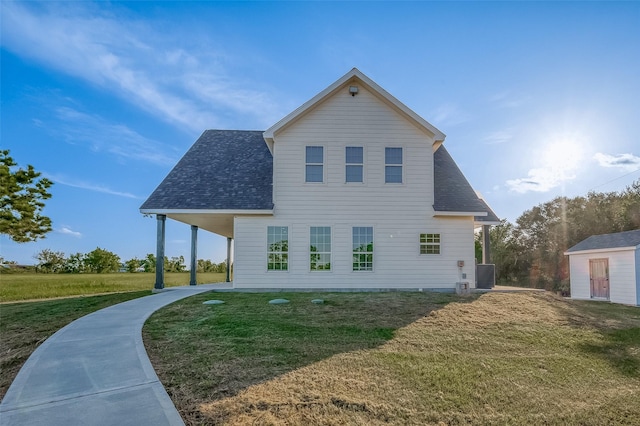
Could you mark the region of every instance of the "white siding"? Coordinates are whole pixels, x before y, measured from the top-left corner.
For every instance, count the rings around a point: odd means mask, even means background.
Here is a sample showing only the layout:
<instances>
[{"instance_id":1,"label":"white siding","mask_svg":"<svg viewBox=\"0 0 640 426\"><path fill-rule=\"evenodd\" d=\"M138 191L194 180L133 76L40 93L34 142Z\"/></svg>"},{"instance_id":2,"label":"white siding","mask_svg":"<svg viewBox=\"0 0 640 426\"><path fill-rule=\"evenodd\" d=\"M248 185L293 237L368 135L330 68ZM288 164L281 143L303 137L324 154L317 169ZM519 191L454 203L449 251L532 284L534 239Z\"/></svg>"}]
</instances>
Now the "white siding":
<instances>
[{"instance_id":1,"label":"white siding","mask_svg":"<svg viewBox=\"0 0 640 426\"><path fill-rule=\"evenodd\" d=\"M637 305L637 299L635 253L632 249L623 251L611 251L570 254L570 274L571 296L576 299L591 299L589 261L591 259L608 259L609 263L609 273L610 301L615 303L619 303Z\"/></svg>"},{"instance_id":2,"label":"white siding","mask_svg":"<svg viewBox=\"0 0 640 426\"><path fill-rule=\"evenodd\" d=\"M410 123L387 104L361 86L357 96L350 96L346 87L276 135L274 146L274 217L238 217L235 221L235 250L234 287L290 288L412 288L453 289L463 272L473 287L475 280L473 218L433 218L433 141L431 137ZM266 258L266 228L273 226L289 226L289 272L267 271ZM332 230L332 268L330 272L309 270L309 226L330 226ZM353 226L372 226L374 230L374 271L352 271L352 230ZM324 146L324 183L305 183L305 146ZM345 183L345 146L364 146L364 183ZM385 147L403 147L403 184L385 184ZM441 233L441 255L419 255L419 233ZM459 259L466 264L460 271L457 265Z\"/></svg>"}]
</instances>

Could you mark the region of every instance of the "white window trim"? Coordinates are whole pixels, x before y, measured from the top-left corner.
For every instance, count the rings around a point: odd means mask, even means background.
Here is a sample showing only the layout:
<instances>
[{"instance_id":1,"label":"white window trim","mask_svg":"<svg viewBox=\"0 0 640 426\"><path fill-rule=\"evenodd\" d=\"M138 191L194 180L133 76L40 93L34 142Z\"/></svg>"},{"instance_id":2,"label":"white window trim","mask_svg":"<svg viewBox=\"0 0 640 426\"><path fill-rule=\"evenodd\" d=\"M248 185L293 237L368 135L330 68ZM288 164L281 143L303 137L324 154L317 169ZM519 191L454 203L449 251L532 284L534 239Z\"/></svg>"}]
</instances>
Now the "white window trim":
<instances>
[{"instance_id":1,"label":"white window trim","mask_svg":"<svg viewBox=\"0 0 640 426\"><path fill-rule=\"evenodd\" d=\"M403 146L385 146L383 156L383 180L385 185L404 185L406 181L405 171L406 161L407 156L406 153L406 148ZM398 148L402 149L402 163L398 165L399 164L386 164L386 148ZM386 182L386 166L397 167L401 167L401 176L402 182Z\"/></svg>"},{"instance_id":2,"label":"white window trim","mask_svg":"<svg viewBox=\"0 0 640 426\"><path fill-rule=\"evenodd\" d=\"M333 227L328 225L315 225L313 226L309 226L307 235L309 236L308 246L309 254L308 258L309 262L309 272L316 273L329 273L333 272L334 268L333 261ZM330 269L319 270L317 269L315 270L311 269L311 240L310 242L311 236L311 228L316 227L326 227L330 229L330 234L329 232L330 237L331 251L327 252L316 252L319 254L329 254L329 259Z\"/></svg>"},{"instance_id":3,"label":"white window trim","mask_svg":"<svg viewBox=\"0 0 640 426\"><path fill-rule=\"evenodd\" d=\"M366 153L366 147L362 145L345 145L343 149L344 159L344 185L364 185L366 181L366 169L365 165ZM362 182L347 182L347 175L346 170L349 165L362 165ZM346 148L362 148L362 163L348 163L346 156Z\"/></svg>"},{"instance_id":4,"label":"white window trim","mask_svg":"<svg viewBox=\"0 0 640 426\"><path fill-rule=\"evenodd\" d=\"M290 233L290 225L281 225L275 224L273 225L268 225L264 230L264 234L266 237L266 241L265 254L266 252L265 261L265 271L268 273L287 273L291 270L290 247L291 238ZM285 227L287 228L287 252L286 250L287 258L287 270L277 269L269 269L269 253L286 253L284 252L277 252L269 250L268 231L270 227L276 227L280 228Z\"/></svg>"},{"instance_id":5,"label":"white window trim","mask_svg":"<svg viewBox=\"0 0 640 426\"><path fill-rule=\"evenodd\" d=\"M303 180L304 184L313 185L319 185L326 184L327 178L327 146L323 144L309 144L304 146L303 155L304 162L303 163ZM323 154L322 163L306 163L306 147L323 147ZM322 182L307 182L306 169L307 165L322 165Z\"/></svg>"},{"instance_id":6,"label":"white window trim","mask_svg":"<svg viewBox=\"0 0 640 426\"><path fill-rule=\"evenodd\" d=\"M350 238L351 244L351 259L350 266L351 264L350 271L352 273L372 273L375 271L376 259L376 248L375 227L372 225L368 225L351 225L350 229L351 239ZM373 251L371 252L372 258L372 266L371 270L353 270L353 257L354 253L353 248L353 228L358 227L360 228L364 227L368 228L372 228L372 235Z\"/></svg>"},{"instance_id":7,"label":"white window trim","mask_svg":"<svg viewBox=\"0 0 640 426\"><path fill-rule=\"evenodd\" d=\"M418 252L419 256L441 256L443 252L442 248L442 244L443 238L441 232L420 232L418 240ZM438 243L431 243L427 242L423 243L421 241L421 235L438 235L439 241ZM422 246L439 246L439 253L422 253Z\"/></svg>"}]
</instances>

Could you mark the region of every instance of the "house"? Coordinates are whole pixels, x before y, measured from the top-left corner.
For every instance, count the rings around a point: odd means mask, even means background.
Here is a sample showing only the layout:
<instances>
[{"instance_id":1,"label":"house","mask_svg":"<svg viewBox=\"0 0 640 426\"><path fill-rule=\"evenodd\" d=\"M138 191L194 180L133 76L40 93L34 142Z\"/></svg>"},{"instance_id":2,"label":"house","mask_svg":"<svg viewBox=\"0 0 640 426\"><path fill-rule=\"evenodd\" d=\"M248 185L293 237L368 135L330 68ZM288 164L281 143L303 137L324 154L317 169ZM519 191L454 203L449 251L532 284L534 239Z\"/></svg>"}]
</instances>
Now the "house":
<instances>
[{"instance_id":1,"label":"house","mask_svg":"<svg viewBox=\"0 0 640 426\"><path fill-rule=\"evenodd\" d=\"M640 229L617 233L591 236L567 250L564 254L569 256L571 297L575 299L583 299L604 300L619 303L640 306Z\"/></svg>"},{"instance_id":2,"label":"house","mask_svg":"<svg viewBox=\"0 0 640 426\"><path fill-rule=\"evenodd\" d=\"M164 258L164 222L166 217L192 226L192 264L195 260L197 229L203 229L227 237L229 254L233 243L234 288L325 289L427 289L452 291L458 282L475 283L474 228L498 223L499 219L475 192L443 145L445 135L355 68L265 131L206 130L140 208L142 213L156 215L158 222L158 259ZM156 289L163 288L163 277L157 276Z\"/></svg>"}]
</instances>

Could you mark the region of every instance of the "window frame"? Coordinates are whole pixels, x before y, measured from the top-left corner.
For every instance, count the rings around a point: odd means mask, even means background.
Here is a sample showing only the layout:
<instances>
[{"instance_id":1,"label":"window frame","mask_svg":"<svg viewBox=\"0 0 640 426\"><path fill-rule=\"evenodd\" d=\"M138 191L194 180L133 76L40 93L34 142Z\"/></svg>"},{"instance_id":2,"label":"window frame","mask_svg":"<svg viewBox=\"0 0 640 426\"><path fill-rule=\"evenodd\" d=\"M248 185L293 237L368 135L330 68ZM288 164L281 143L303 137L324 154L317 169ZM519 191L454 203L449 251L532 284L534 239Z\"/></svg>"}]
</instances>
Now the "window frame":
<instances>
[{"instance_id":1,"label":"window frame","mask_svg":"<svg viewBox=\"0 0 640 426\"><path fill-rule=\"evenodd\" d=\"M352 272L374 272L375 235L374 226L352 226ZM358 234L359 240L361 235L359 232L364 229L370 229L371 235L370 239L371 250L363 251L358 251L358 248L362 247L362 243L360 241L356 242L356 229L358 229ZM360 243L359 247L355 247L356 243ZM369 235L364 235L365 239Z\"/></svg>"},{"instance_id":2,"label":"window frame","mask_svg":"<svg viewBox=\"0 0 640 426\"><path fill-rule=\"evenodd\" d=\"M364 161L365 153L364 146L345 146L345 184L352 184L364 183L365 178ZM357 148L361 150L361 162L350 162L348 157L347 152L351 148ZM349 175L348 171L350 167L360 167L361 172L360 174L361 180L359 181L348 180Z\"/></svg>"},{"instance_id":3,"label":"window frame","mask_svg":"<svg viewBox=\"0 0 640 426\"><path fill-rule=\"evenodd\" d=\"M438 232L439 233L419 233L419 254L428 256L433 255L442 255L442 234ZM435 248L438 251L434 251Z\"/></svg>"},{"instance_id":4,"label":"window frame","mask_svg":"<svg viewBox=\"0 0 640 426\"><path fill-rule=\"evenodd\" d=\"M326 147L323 145L306 145L305 148L304 158L305 162L304 173L304 182L308 184L321 184L325 183L325 166ZM322 162L308 162L308 148L320 148L322 151ZM321 167L322 172L320 181L312 181L308 180L309 177L307 172L309 167L317 167Z\"/></svg>"},{"instance_id":5,"label":"window frame","mask_svg":"<svg viewBox=\"0 0 640 426\"><path fill-rule=\"evenodd\" d=\"M392 184L399 185L404 184L404 163L405 153L404 147L394 146L385 146L384 173L384 180L385 184ZM392 150L399 149L401 154L400 163L395 163L389 162L388 154L388 150ZM387 171L393 168L394 169L400 169L400 182L389 182Z\"/></svg>"},{"instance_id":6,"label":"window frame","mask_svg":"<svg viewBox=\"0 0 640 426\"><path fill-rule=\"evenodd\" d=\"M309 226L309 272L332 272L332 231L331 226ZM315 242L318 246L322 244L323 251L313 251L314 230L318 231L322 229L322 233L315 234L315 238L322 237L328 237L328 241ZM328 262L314 261L314 256L321 258L328 255ZM320 262L326 266L327 264L329 268L323 267L319 268L317 267ZM327 252L325 244L328 244L329 249Z\"/></svg>"},{"instance_id":7,"label":"window frame","mask_svg":"<svg viewBox=\"0 0 640 426\"><path fill-rule=\"evenodd\" d=\"M289 226L273 225L271 226L267 226L266 267L267 272L287 272L290 270L289 265ZM281 247L280 250L274 250L272 246L274 244L283 242L284 240L286 243L286 247ZM270 238L273 234L274 238L280 236L280 240L270 243ZM281 238L286 232L286 240ZM275 261L277 255L280 257L279 261ZM274 266L280 264L280 269ZM272 235L272 230L274 231Z\"/></svg>"}]
</instances>

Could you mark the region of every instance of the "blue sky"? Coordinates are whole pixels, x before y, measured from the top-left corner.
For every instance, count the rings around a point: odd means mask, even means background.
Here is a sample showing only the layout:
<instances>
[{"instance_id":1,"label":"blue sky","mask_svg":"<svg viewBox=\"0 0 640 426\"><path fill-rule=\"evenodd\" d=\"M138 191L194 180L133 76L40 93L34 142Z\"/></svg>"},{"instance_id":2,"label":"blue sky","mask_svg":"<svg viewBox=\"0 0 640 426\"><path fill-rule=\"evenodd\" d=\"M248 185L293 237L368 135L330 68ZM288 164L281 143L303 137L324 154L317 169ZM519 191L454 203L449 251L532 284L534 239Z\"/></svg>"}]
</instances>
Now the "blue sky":
<instances>
[{"instance_id":1,"label":"blue sky","mask_svg":"<svg viewBox=\"0 0 640 426\"><path fill-rule=\"evenodd\" d=\"M205 129L265 130L355 66L448 136L445 145L476 190L480 191L499 216L513 221L525 210L560 195L583 195L590 191L619 191L640 177L640 2L98 2L1 2L1 118L0 143L20 165L31 164L55 183L44 213L52 218L54 230L44 240L20 245L0 236L1 256L22 263L34 263L33 255L45 248L72 254L100 247L115 252L124 260L155 252L155 219L143 217L137 209ZM167 221L167 256L188 256L190 232L188 225ZM226 251L226 240L203 231L199 233L199 258L223 261Z\"/></svg>"}]
</instances>

